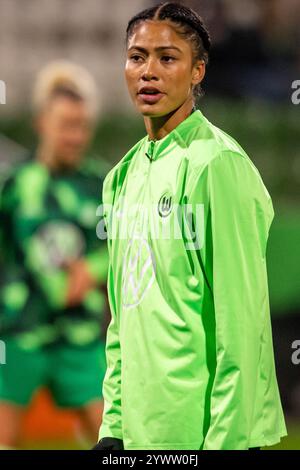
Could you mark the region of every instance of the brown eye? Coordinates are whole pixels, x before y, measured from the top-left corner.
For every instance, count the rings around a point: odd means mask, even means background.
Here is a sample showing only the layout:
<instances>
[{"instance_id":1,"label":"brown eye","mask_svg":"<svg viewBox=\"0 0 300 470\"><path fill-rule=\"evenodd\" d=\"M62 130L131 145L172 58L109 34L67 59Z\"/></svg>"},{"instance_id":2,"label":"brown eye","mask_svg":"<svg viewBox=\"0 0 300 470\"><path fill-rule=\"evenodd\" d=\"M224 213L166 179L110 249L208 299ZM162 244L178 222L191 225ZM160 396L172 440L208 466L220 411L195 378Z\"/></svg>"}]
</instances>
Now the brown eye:
<instances>
[{"instance_id":1,"label":"brown eye","mask_svg":"<svg viewBox=\"0 0 300 470\"><path fill-rule=\"evenodd\" d=\"M134 62L140 62L138 61L142 60L142 56L135 54L131 56L130 55L130 60L132 60Z\"/></svg>"},{"instance_id":2,"label":"brown eye","mask_svg":"<svg viewBox=\"0 0 300 470\"><path fill-rule=\"evenodd\" d=\"M170 63L176 60L174 57L165 55L166 56L162 56L161 59L162 61L166 63Z\"/></svg>"}]
</instances>

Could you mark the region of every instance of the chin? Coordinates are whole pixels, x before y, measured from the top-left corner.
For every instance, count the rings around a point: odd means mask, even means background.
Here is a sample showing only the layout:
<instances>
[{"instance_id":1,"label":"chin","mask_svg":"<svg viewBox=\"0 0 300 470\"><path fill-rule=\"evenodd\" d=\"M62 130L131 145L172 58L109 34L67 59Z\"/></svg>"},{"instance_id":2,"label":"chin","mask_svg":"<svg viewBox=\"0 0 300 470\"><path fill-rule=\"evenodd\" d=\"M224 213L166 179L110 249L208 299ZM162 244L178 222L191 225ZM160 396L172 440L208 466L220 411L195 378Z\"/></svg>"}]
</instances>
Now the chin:
<instances>
[{"instance_id":1,"label":"chin","mask_svg":"<svg viewBox=\"0 0 300 470\"><path fill-rule=\"evenodd\" d=\"M77 157L71 156L73 157L67 157L61 160L61 165L66 168L74 168L78 164L80 159Z\"/></svg>"},{"instance_id":2,"label":"chin","mask_svg":"<svg viewBox=\"0 0 300 470\"><path fill-rule=\"evenodd\" d=\"M156 118L161 118L165 116L170 116L174 114L181 106L180 104L175 104L167 106L161 103L151 105L147 104L141 105L142 104L137 105L137 108L140 114L141 114L145 117Z\"/></svg>"},{"instance_id":3,"label":"chin","mask_svg":"<svg viewBox=\"0 0 300 470\"><path fill-rule=\"evenodd\" d=\"M173 111L171 111L167 109L162 109L161 107L154 105L148 105L144 106L140 106L138 107L138 111L145 117L154 117L152 118L163 117Z\"/></svg>"}]
</instances>

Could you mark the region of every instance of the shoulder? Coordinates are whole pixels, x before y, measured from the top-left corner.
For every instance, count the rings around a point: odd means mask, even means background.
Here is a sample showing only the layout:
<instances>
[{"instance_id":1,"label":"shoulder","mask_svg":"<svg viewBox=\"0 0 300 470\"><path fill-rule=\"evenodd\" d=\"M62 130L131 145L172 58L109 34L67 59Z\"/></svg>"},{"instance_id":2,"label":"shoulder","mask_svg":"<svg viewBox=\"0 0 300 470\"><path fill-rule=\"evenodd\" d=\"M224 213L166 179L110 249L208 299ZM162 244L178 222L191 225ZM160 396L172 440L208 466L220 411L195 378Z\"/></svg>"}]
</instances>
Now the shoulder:
<instances>
[{"instance_id":1,"label":"shoulder","mask_svg":"<svg viewBox=\"0 0 300 470\"><path fill-rule=\"evenodd\" d=\"M215 178L219 177L238 184L239 181L242 185L252 184L255 180L258 185L264 185L260 173L250 158L240 144L232 137L209 121L200 111L196 111L195 116L186 132L181 137L185 145L191 176L191 180L196 179L205 174L211 178Z\"/></svg>"},{"instance_id":2,"label":"shoulder","mask_svg":"<svg viewBox=\"0 0 300 470\"><path fill-rule=\"evenodd\" d=\"M221 154L226 153L230 153L239 155L243 157L248 158L244 150L235 139L213 124L198 110L188 119L186 125L182 126L177 134L177 139L180 140L186 149L190 168L196 172L198 172Z\"/></svg>"},{"instance_id":3,"label":"shoulder","mask_svg":"<svg viewBox=\"0 0 300 470\"><path fill-rule=\"evenodd\" d=\"M13 175L16 182L23 181L29 184L35 184L40 181L44 181L48 179L49 175L49 172L45 165L43 165L33 158L30 157L23 162L14 170Z\"/></svg>"},{"instance_id":4,"label":"shoulder","mask_svg":"<svg viewBox=\"0 0 300 470\"><path fill-rule=\"evenodd\" d=\"M5 169L1 176L1 189L2 191L6 191L13 188L14 186L22 175L26 173L27 168L31 168L31 161L28 159L18 162L15 166L14 164Z\"/></svg>"},{"instance_id":5,"label":"shoulder","mask_svg":"<svg viewBox=\"0 0 300 470\"><path fill-rule=\"evenodd\" d=\"M18 200L25 204L28 199L31 200L39 196L47 186L49 175L47 170L40 164L31 159L28 159L19 164L10 171L2 185L1 192L1 199L3 200L10 201L10 204L18 204Z\"/></svg>"},{"instance_id":6,"label":"shoulder","mask_svg":"<svg viewBox=\"0 0 300 470\"><path fill-rule=\"evenodd\" d=\"M223 192L224 196L228 195L233 197L238 196L247 199L251 198L264 197L270 200L270 196L266 188L259 171L249 157L242 151L223 149L209 162L206 169L209 187L211 191L216 191L218 187Z\"/></svg>"}]
</instances>

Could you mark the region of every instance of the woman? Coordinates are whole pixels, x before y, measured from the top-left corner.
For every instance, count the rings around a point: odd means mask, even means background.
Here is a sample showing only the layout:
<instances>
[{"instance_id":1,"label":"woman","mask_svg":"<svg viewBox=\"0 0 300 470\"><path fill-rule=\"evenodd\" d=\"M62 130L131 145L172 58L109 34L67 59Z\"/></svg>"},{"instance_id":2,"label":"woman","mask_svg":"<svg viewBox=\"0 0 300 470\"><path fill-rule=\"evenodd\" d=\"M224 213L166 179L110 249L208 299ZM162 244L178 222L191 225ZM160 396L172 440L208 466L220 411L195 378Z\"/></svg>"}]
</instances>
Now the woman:
<instances>
[{"instance_id":1,"label":"woman","mask_svg":"<svg viewBox=\"0 0 300 470\"><path fill-rule=\"evenodd\" d=\"M5 268L0 287L0 337L6 343L7 364L0 368L0 447L15 447L19 445L19 432L24 413L36 391L43 386L48 386L57 405L76 411L84 430L91 442L96 439L102 410L101 385L106 366L104 337L106 321L105 314L105 293L102 287L106 282L107 270L107 249L97 238L95 233L96 211L99 201L99 185L102 181L85 158L85 152L92 136L96 117L94 81L86 70L69 62L59 61L47 65L40 73L36 82L34 97L35 109L35 123L38 136L38 145L32 156L15 169L6 182L0 196L1 255Z\"/></svg>"},{"instance_id":2,"label":"woman","mask_svg":"<svg viewBox=\"0 0 300 470\"><path fill-rule=\"evenodd\" d=\"M265 253L269 228L274 215L270 197L257 170L243 150L233 139L210 123L199 110L194 110L194 103L204 77L210 43L209 35L201 19L190 9L178 4L166 3L142 12L130 20L127 31L126 79L132 100L144 119L147 136L137 143L107 176L103 189L104 210L109 237L110 267L108 284L112 319L108 330L106 352L108 365L103 387L105 406L97 449L245 449L276 444L286 432L275 373L269 309ZM154 231L152 226L171 227L166 237Z\"/></svg>"}]
</instances>

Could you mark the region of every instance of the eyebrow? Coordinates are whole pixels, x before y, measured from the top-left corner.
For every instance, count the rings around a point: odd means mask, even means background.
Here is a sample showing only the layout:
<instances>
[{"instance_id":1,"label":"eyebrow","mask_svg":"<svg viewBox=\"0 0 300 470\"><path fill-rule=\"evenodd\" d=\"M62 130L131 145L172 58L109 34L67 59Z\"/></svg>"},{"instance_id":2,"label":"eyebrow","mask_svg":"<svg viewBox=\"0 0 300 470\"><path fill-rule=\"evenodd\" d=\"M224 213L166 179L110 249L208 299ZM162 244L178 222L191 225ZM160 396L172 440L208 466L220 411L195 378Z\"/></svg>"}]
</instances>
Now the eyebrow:
<instances>
[{"instance_id":1,"label":"eyebrow","mask_svg":"<svg viewBox=\"0 0 300 470\"><path fill-rule=\"evenodd\" d=\"M168 46L162 46L155 48L155 51L160 51L173 49L176 50L181 53L182 52L179 48L175 46L170 45ZM128 50L128 52L134 49L136 50L140 50L138 51L146 53L148 52L147 49L144 48L140 46L134 45L135 46L131 46Z\"/></svg>"}]
</instances>

